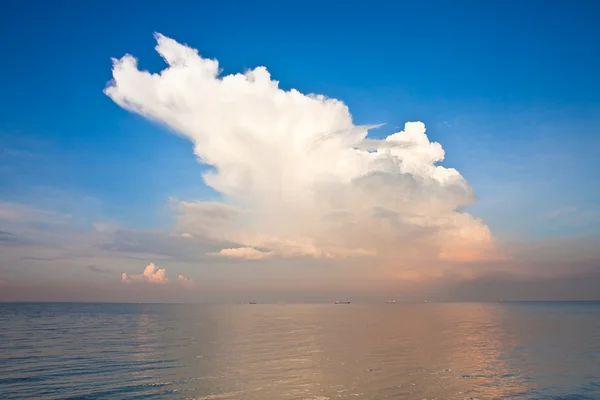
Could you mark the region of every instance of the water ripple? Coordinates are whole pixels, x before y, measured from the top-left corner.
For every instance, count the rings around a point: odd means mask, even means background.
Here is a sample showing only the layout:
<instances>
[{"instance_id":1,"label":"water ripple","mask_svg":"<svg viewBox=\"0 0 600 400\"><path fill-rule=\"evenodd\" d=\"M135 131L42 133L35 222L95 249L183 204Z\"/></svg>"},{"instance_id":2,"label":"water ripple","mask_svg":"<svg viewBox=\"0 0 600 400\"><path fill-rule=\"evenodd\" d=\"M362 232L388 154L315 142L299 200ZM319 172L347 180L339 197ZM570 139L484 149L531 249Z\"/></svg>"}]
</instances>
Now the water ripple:
<instances>
[{"instance_id":1,"label":"water ripple","mask_svg":"<svg viewBox=\"0 0 600 400\"><path fill-rule=\"evenodd\" d=\"M600 398L600 305L522 304L464 304L392 305L289 305L221 306L106 304L0 304L0 398L8 400L28 398L51 399L258 399L322 400L345 399L489 399L493 398L584 399Z\"/></svg>"}]
</instances>

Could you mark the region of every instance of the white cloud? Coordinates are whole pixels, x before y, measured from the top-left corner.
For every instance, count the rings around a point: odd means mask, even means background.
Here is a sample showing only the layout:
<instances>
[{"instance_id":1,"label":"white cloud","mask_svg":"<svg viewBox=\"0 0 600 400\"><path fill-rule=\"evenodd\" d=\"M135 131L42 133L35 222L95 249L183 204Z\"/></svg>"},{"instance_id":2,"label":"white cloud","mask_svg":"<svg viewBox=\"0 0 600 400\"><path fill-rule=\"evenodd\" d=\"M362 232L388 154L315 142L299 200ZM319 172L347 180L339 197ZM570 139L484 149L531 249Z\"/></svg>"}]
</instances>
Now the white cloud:
<instances>
[{"instance_id":1,"label":"white cloud","mask_svg":"<svg viewBox=\"0 0 600 400\"><path fill-rule=\"evenodd\" d=\"M238 248L223 248L218 255L235 258L260 259L279 256L331 258L361 256L377 256L379 263L395 268L403 268L401 264L426 264L431 260L459 262L488 259L495 254L492 235L485 223L460 210L476 201L471 187L456 169L439 166L445 155L442 145L429 141L423 122L408 122L404 129L381 140L367 138L369 127L354 125L349 110L343 102L320 95L305 95L294 89L287 91L280 89L265 67L221 77L218 61L200 57L196 50L158 34L156 50L170 66L158 75L138 70L136 59L129 54L114 62L112 83L104 92L122 107L169 126L192 142L199 160L215 168L203 176L205 183L223 195L223 202L175 202L180 232L189 235L202 235L239 244Z\"/></svg>"},{"instance_id":2,"label":"white cloud","mask_svg":"<svg viewBox=\"0 0 600 400\"><path fill-rule=\"evenodd\" d=\"M228 248L220 250L218 253L212 253L215 255L222 256L230 258L244 259L249 260L257 260L267 258L274 254L271 252L265 252L249 247L243 247L239 248Z\"/></svg>"},{"instance_id":3,"label":"white cloud","mask_svg":"<svg viewBox=\"0 0 600 400\"><path fill-rule=\"evenodd\" d=\"M137 282L161 285L171 283L166 275L166 269L160 268L154 264L151 263L146 266L141 274L136 274L130 275L124 272L121 274L121 281L128 284ZM178 274L176 282L180 284L187 289L193 289L195 285L194 281L190 278L186 277L182 274Z\"/></svg>"},{"instance_id":4,"label":"white cloud","mask_svg":"<svg viewBox=\"0 0 600 400\"><path fill-rule=\"evenodd\" d=\"M150 262L145 268L142 274L137 275L129 275L125 273L122 273L121 279L123 283L141 282L145 282L153 284L165 284L169 281L166 276L166 270L159 268L154 264Z\"/></svg>"}]
</instances>

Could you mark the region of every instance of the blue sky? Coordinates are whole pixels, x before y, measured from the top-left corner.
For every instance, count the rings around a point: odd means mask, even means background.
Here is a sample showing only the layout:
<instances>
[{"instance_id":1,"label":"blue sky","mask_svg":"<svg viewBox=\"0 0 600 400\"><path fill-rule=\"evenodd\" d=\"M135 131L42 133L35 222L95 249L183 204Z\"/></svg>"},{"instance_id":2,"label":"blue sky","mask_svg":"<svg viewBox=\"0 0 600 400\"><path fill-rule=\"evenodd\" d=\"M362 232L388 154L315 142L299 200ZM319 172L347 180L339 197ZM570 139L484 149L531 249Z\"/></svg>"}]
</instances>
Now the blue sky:
<instances>
[{"instance_id":1,"label":"blue sky","mask_svg":"<svg viewBox=\"0 0 600 400\"><path fill-rule=\"evenodd\" d=\"M598 52L600 3L589 1L446 1L354 3L350 2L251 2L123 1L80 2L7 1L0 16L2 93L0 99L0 200L73 214L86 221L111 221L135 229L163 228L173 223L169 197L185 200L218 199L219 195L203 184L200 175L207 168L196 162L191 143L115 105L103 92L111 76L111 58L130 53L139 59L140 68L158 72L166 66L154 49L153 32L159 32L198 49L202 57L217 58L226 75L264 64L284 89L295 88L304 93L322 93L346 102L357 124L387 123L370 135L378 138L401 129L406 121L424 121L431 140L440 141L446 152L445 166L457 168L474 188L479 200L469 211L483 219L498 236L510 238L596 237L600 220L600 181L595 164L600 146L600 56Z\"/></svg>"},{"instance_id":2,"label":"blue sky","mask_svg":"<svg viewBox=\"0 0 600 400\"><path fill-rule=\"evenodd\" d=\"M527 203L537 202L536 207L593 207L598 204L598 182L591 164L598 148L600 85L600 60L595 47L600 33L593 20L600 7L592 2L432 2L367 5L314 2L293 7L266 3L225 2L220 4L164 3L108 2L99 3L59 1L53 8L37 2L10 2L0 25L3 40L0 50L7 60L0 67L4 82L1 131L6 145L36 153L36 158L4 157L3 166L11 171L0 176L3 197L42 201L34 198L36 188L52 187L53 191L92 197L100 203L89 210L134 225L166 222L152 216L162 212L165 199L172 195L184 198L206 193L197 177L202 168L195 163L189 144L116 107L101 91L110 77L110 59L130 52L140 59L141 66L156 72L165 66L153 50L153 32L158 31L198 48L202 55L218 58L226 74L266 64L276 80L305 92L323 93L346 101L358 123L386 122L385 133L409 120L425 120L432 139L441 141L447 152L446 165L455 166L471 181L482 200L496 196L493 179L512 188L513 181L531 180L531 188L513 194L534 196L512 207L527 208ZM556 198L548 199L547 187L534 189L541 180L550 180ZM542 154L556 153L562 160L545 161ZM567 200L559 186L572 192ZM494 153L480 157L482 148ZM481 206L482 212L496 213Z\"/></svg>"}]
</instances>

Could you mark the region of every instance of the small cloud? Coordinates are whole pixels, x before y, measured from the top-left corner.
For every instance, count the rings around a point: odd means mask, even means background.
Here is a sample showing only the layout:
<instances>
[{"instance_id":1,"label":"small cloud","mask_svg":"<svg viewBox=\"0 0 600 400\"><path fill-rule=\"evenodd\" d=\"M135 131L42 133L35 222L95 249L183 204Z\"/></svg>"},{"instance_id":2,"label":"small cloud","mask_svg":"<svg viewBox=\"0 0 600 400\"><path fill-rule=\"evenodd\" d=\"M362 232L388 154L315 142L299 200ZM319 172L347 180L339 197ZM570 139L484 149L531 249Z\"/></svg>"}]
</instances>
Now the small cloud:
<instances>
[{"instance_id":1,"label":"small cloud","mask_svg":"<svg viewBox=\"0 0 600 400\"><path fill-rule=\"evenodd\" d=\"M212 253L212 255L220 256L237 259L255 260L264 259L269 257L274 254L271 252L264 252L251 247L241 247L239 248L229 248L220 250L218 253Z\"/></svg>"},{"instance_id":2,"label":"small cloud","mask_svg":"<svg viewBox=\"0 0 600 400\"><path fill-rule=\"evenodd\" d=\"M170 284L170 282L166 275L166 269L160 268L152 262L146 266L141 274L134 274L130 275L124 272L121 275L121 281L126 284L137 283L144 283L160 285ZM185 289L192 289L195 285L194 281L190 278L186 277L182 274L177 274L177 280L172 283L180 283ZM89 268L96 272L97 267L91 266Z\"/></svg>"},{"instance_id":3,"label":"small cloud","mask_svg":"<svg viewBox=\"0 0 600 400\"><path fill-rule=\"evenodd\" d=\"M142 274L128 275L126 272L122 273L121 279L123 283L141 282L145 282L153 284L165 284L169 281L166 276L166 270L160 268L154 264L150 262L145 268Z\"/></svg>"},{"instance_id":4,"label":"small cloud","mask_svg":"<svg viewBox=\"0 0 600 400\"><path fill-rule=\"evenodd\" d=\"M166 269L161 269L154 265L155 264L149 263L146 267L143 274L148 280L154 283L165 283L168 281L166 277Z\"/></svg>"},{"instance_id":5,"label":"small cloud","mask_svg":"<svg viewBox=\"0 0 600 400\"><path fill-rule=\"evenodd\" d=\"M180 274L179 273L177 278L178 280L185 288L190 289L194 288L195 284L193 280L184 276L185 275Z\"/></svg>"}]
</instances>

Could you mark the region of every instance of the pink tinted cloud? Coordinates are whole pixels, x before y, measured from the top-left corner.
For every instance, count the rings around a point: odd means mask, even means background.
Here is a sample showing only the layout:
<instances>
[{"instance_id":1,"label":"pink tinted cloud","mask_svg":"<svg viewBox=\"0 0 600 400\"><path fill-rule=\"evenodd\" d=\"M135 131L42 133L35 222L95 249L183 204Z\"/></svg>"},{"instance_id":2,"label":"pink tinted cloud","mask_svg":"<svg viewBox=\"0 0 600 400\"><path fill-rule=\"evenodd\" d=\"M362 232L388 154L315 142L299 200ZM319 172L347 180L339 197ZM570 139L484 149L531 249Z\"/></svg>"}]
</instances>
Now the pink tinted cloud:
<instances>
[{"instance_id":1,"label":"pink tinted cloud","mask_svg":"<svg viewBox=\"0 0 600 400\"><path fill-rule=\"evenodd\" d=\"M145 268L142 274L137 274L129 275L124 272L121 277L122 282L126 283L139 282L145 282L153 284L165 284L169 282L166 276L166 270L161 268L150 262Z\"/></svg>"},{"instance_id":2,"label":"pink tinted cloud","mask_svg":"<svg viewBox=\"0 0 600 400\"><path fill-rule=\"evenodd\" d=\"M239 248L226 248L221 250L217 253L213 253L213 255L218 256L237 259L256 260L264 259L269 257L273 254L270 252L264 252L251 247L241 247Z\"/></svg>"},{"instance_id":3,"label":"pink tinted cloud","mask_svg":"<svg viewBox=\"0 0 600 400\"><path fill-rule=\"evenodd\" d=\"M179 283L181 283L185 288L190 289L194 288L195 286L195 284L193 280L184 276L185 275L180 274L179 273L177 278Z\"/></svg>"},{"instance_id":4,"label":"pink tinted cloud","mask_svg":"<svg viewBox=\"0 0 600 400\"><path fill-rule=\"evenodd\" d=\"M161 285L168 284L170 282L166 275L166 269L160 268L153 263L149 263L141 274L134 274L130 275L124 272L121 274L121 281L128 284L137 282ZM192 289L195 285L193 280L184 276L183 274L178 274L176 282L188 289Z\"/></svg>"},{"instance_id":5,"label":"pink tinted cloud","mask_svg":"<svg viewBox=\"0 0 600 400\"><path fill-rule=\"evenodd\" d=\"M155 74L139 69L137 60L129 54L113 62L113 80L104 91L112 100L125 109L166 125L194 144L195 155L202 163L215 167L203 174L204 183L223 196L223 201L173 202L177 212L177 232L189 236L203 236L237 245L210 254L236 260L263 260L277 258L343 259L373 257L367 265L403 272L431 268L431 264L442 263L450 269L454 264L495 261L500 257L492 232L484 222L463 210L477 201L472 187L457 169L442 166L446 154L441 144L430 140L424 123L417 121L406 122L403 129L380 139L369 138L369 130L380 125L355 126L349 109L342 101L322 95L305 95L296 90L283 90L265 67L257 67L244 73L222 76L218 61L201 56L197 50L156 33L156 49L168 64L167 69Z\"/></svg>"}]
</instances>

